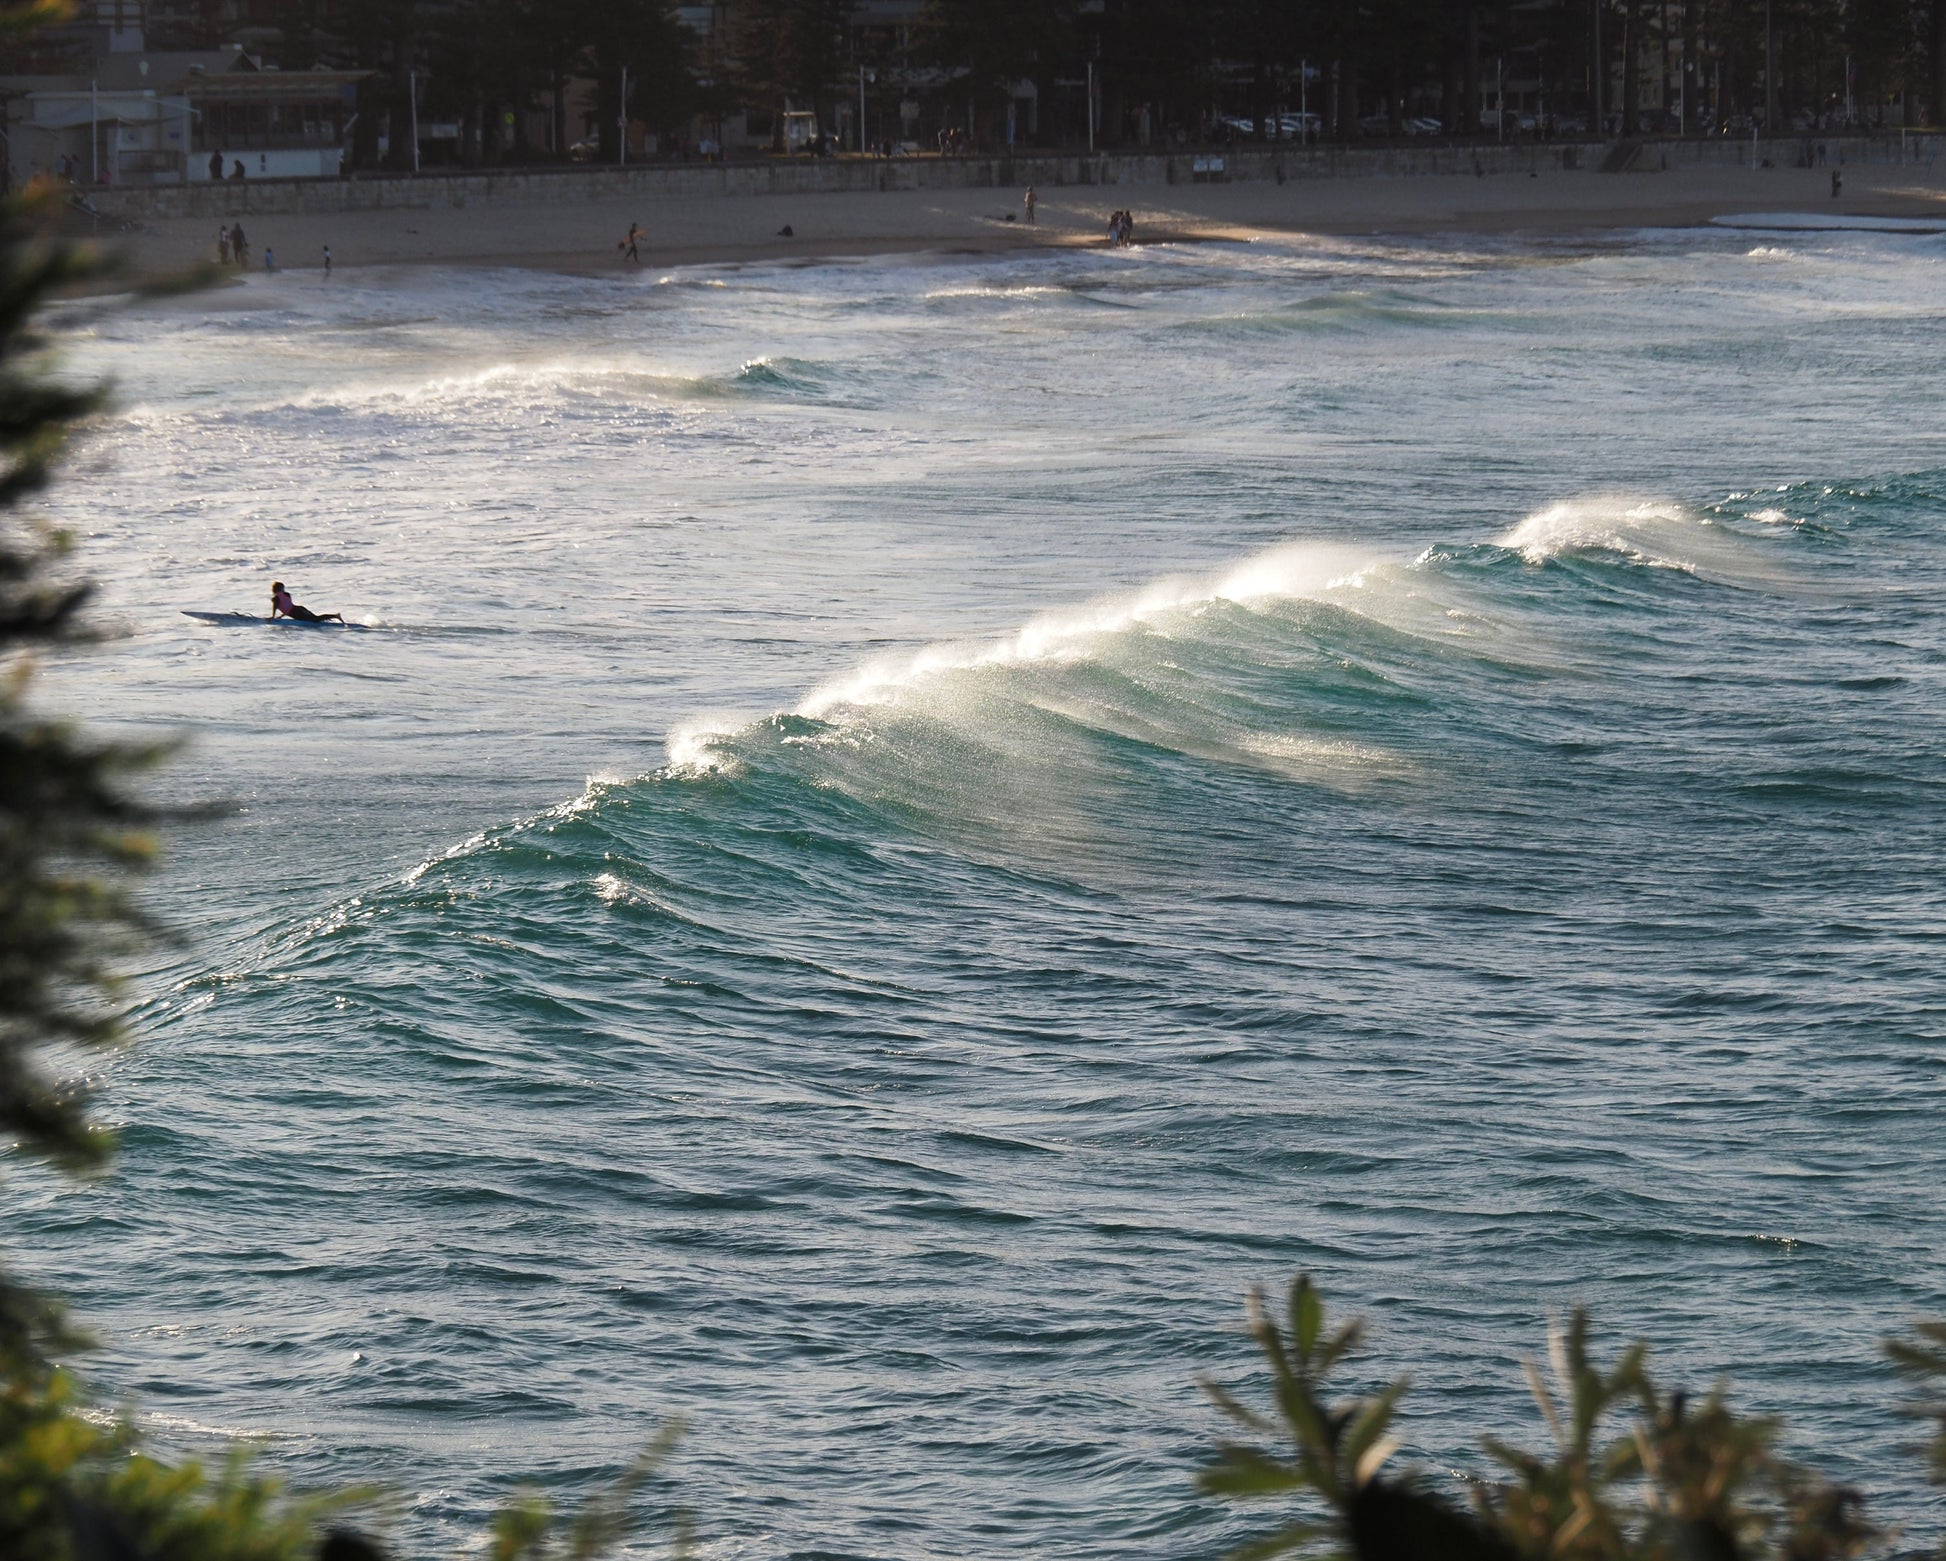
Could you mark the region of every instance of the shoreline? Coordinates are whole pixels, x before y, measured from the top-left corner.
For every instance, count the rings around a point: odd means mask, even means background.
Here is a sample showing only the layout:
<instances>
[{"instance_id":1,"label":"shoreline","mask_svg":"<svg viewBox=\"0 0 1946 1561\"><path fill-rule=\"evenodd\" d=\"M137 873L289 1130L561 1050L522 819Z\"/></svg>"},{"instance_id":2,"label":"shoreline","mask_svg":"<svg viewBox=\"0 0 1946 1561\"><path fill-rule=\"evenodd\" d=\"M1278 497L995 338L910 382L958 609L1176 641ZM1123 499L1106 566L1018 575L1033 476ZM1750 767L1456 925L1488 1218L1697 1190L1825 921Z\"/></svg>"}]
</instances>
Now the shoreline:
<instances>
[{"instance_id":1,"label":"shoreline","mask_svg":"<svg viewBox=\"0 0 1946 1561\"><path fill-rule=\"evenodd\" d=\"M254 273L261 274L266 249L276 252L278 272L321 272L324 245L331 246L335 273L385 265L500 266L595 276L636 270L620 260L617 241L632 221L644 224L640 268L832 260L931 253L1004 254L1034 249L1105 246L1109 211L1124 206L1134 213L1137 243L1279 240L1308 236L1593 236L1640 229L1707 226L1716 217L1774 213L1823 218L1919 218L1946 224L1946 168L1854 166L1845 170L1845 193L1831 197L1828 169L1701 167L1613 175L1585 171L1344 177L1339 179L1176 186L1056 187L1042 194L1035 224L1025 222L1019 190L989 188L716 196L632 194L572 202L251 216L244 219ZM218 222L199 217L155 218L117 234L102 220L71 215L64 224L70 237L95 238L123 267L107 290L161 283L215 260Z\"/></svg>"}]
</instances>

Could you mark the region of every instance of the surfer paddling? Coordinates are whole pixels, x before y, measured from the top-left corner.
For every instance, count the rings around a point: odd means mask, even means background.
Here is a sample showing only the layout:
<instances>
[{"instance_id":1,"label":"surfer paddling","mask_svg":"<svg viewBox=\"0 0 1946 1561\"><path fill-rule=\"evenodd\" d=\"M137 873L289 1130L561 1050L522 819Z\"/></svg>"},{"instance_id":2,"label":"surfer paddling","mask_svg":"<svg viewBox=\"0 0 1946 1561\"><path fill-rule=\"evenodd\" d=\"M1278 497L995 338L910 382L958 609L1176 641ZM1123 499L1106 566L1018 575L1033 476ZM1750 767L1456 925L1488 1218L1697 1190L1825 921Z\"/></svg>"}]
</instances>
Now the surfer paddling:
<instances>
[{"instance_id":1,"label":"surfer paddling","mask_svg":"<svg viewBox=\"0 0 1946 1561\"><path fill-rule=\"evenodd\" d=\"M338 613L316 614L307 608L295 603L282 582L274 582L271 588L272 611L270 617L273 621L281 615L298 621L311 622L335 621L343 624L342 615Z\"/></svg>"}]
</instances>

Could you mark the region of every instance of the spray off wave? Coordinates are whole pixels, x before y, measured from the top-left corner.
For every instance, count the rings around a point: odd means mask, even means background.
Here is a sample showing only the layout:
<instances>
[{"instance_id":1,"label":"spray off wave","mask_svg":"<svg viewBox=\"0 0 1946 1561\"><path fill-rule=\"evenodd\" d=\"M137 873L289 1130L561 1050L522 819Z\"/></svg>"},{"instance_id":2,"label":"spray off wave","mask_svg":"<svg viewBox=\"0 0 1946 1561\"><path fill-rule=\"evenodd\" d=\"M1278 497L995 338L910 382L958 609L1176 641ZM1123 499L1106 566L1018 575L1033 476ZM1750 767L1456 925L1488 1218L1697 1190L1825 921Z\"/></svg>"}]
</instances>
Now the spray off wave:
<instances>
[{"instance_id":1,"label":"spray off wave","mask_svg":"<svg viewBox=\"0 0 1946 1561\"><path fill-rule=\"evenodd\" d=\"M670 733L666 775L676 778L787 766L811 784L1011 831L1024 819L1077 810L1110 815L1133 772L1169 754L1339 791L1423 775L1442 762L1426 713L1464 711L1488 681L1548 679L1580 667L1580 651L1532 600L1534 571L1563 562L1662 570L1713 580L1759 582L1777 573L1745 536L1681 506L1626 497L1562 502L1531 515L1490 542L1426 550L1416 557L1310 541L1279 545L1206 577L1163 579L1139 590L1039 615L1004 637L942 642L873 660L819 685L790 709L756 719L698 719Z\"/></svg>"}]
</instances>

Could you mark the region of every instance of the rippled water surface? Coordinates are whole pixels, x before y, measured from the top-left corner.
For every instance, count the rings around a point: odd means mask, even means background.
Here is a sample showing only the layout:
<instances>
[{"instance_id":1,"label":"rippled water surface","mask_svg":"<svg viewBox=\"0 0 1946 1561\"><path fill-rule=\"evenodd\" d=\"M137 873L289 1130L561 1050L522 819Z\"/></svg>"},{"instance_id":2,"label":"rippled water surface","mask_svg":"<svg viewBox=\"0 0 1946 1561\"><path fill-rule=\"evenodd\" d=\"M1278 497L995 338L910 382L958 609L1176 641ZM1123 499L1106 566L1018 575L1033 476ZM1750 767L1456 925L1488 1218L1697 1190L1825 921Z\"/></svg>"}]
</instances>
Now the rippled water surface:
<instances>
[{"instance_id":1,"label":"rippled water surface","mask_svg":"<svg viewBox=\"0 0 1946 1561\"><path fill-rule=\"evenodd\" d=\"M1193 1376L1248 1377L1240 1292L1309 1267L1415 1377L1409 1449L1437 1468L1466 1462L1480 1430L1534 1434L1512 1357L1577 1300L1697 1384L1721 1370L1898 1516L1917 1516L1876 1339L1942 1302L1941 949L1946 907L1946 460L1936 388L1945 309L1937 238L1645 234L1586 244L1315 243L721 269L583 279L468 269L288 275L175 302L70 315L74 366L117 376L121 407L53 498L131 639L51 677L52 695L100 722L192 736L169 793L231 801L232 818L179 836L155 899L194 939L146 980L141 1045L104 1080L126 1148L105 1185L19 1188L6 1236L107 1335L92 1372L183 1448L260 1435L273 1465L306 1482L390 1481L410 1549L463 1546L519 1477L585 1491L677 1411L692 1422L671 1488L696 1507L709 1555L896 1557L1210 1555L1243 1531L1189 1485L1215 1427ZM258 608L273 575L362 632L207 627L180 609Z\"/></svg>"}]
</instances>

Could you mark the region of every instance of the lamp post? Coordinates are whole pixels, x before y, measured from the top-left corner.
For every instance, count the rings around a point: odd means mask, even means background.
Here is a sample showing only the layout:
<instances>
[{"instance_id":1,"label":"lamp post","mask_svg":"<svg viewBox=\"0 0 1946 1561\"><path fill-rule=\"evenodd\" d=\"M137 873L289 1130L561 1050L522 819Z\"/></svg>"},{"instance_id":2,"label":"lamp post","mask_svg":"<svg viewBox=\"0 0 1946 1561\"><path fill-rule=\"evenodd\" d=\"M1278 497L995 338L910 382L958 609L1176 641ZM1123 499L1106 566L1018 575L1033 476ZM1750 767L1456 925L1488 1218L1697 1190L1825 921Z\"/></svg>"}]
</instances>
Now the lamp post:
<instances>
[{"instance_id":1,"label":"lamp post","mask_svg":"<svg viewBox=\"0 0 1946 1561\"><path fill-rule=\"evenodd\" d=\"M628 83L628 72L625 64L620 69L620 99L618 107L618 165L626 166L627 138L629 120L627 103Z\"/></svg>"},{"instance_id":2,"label":"lamp post","mask_svg":"<svg viewBox=\"0 0 1946 1561\"><path fill-rule=\"evenodd\" d=\"M868 72L862 63L859 67L859 109L857 133L856 139L858 152L864 153L866 146L866 85L868 81L875 81L875 73Z\"/></svg>"}]
</instances>

